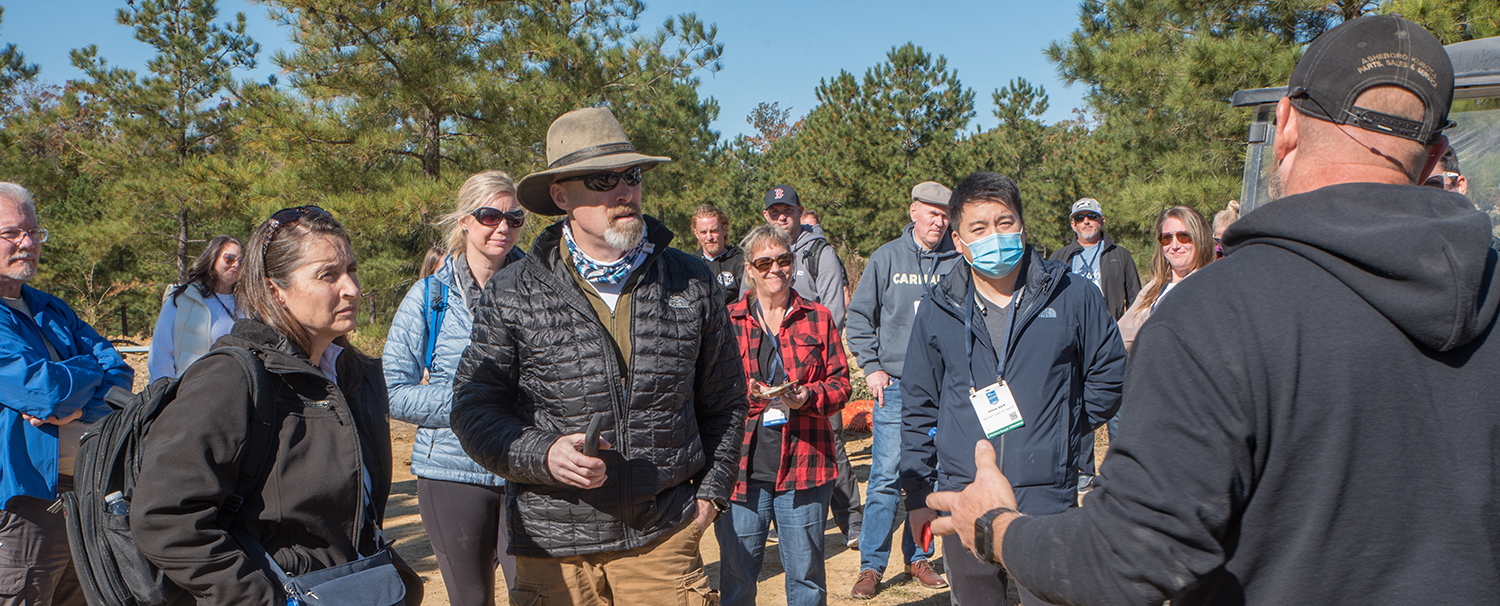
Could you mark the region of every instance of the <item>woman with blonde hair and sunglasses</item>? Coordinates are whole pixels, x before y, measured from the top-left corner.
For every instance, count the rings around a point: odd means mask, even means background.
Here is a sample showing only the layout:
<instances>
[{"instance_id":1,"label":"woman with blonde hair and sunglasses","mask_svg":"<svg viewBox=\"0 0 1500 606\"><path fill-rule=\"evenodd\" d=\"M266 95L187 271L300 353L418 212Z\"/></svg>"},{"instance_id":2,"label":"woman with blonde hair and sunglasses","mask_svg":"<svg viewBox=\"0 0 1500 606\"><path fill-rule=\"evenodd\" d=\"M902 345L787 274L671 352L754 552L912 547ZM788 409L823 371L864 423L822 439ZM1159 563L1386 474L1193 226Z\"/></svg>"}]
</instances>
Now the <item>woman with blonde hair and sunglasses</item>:
<instances>
[{"instance_id":1,"label":"woman with blonde hair and sunglasses","mask_svg":"<svg viewBox=\"0 0 1500 606\"><path fill-rule=\"evenodd\" d=\"M1156 220L1154 234L1158 243L1151 262L1149 282L1144 286L1133 304L1119 320L1120 331L1128 352L1131 348L1137 333L1164 296L1184 279L1216 259L1213 237L1208 221L1194 208L1178 205L1163 210Z\"/></svg>"},{"instance_id":2,"label":"woman with blonde hair and sunglasses","mask_svg":"<svg viewBox=\"0 0 1500 606\"><path fill-rule=\"evenodd\" d=\"M828 418L841 410L851 391L846 360L839 333L827 308L798 296L792 288L793 253L788 235L776 227L765 225L753 229L740 244L745 256L746 296L728 308L745 368L750 399L737 481L729 509L715 524L722 562L720 577L721 603L727 606L754 606L770 521L776 521L789 606L811 606L827 603L823 525L836 477L834 436Z\"/></svg>"},{"instance_id":3,"label":"woman with blonde hair and sunglasses","mask_svg":"<svg viewBox=\"0 0 1500 606\"><path fill-rule=\"evenodd\" d=\"M381 530L392 474L388 399L378 362L354 348L346 336L356 328L361 291L354 254L347 232L329 213L313 205L280 210L257 228L249 242L236 294L242 316L229 335L217 341L214 349L242 348L254 356L249 370L231 355L205 355L184 372L172 403L157 417L145 438L137 484L129 510L131 532L143 554L200 604L287 604L298 600L287 595L296 578L310 579L366 568L360 589L411 605L422 600L421 581L391 549Z\"/></svg>"},{"instance_id":4,"label":"woman with blonde hair and sunglasses","mask_svg":"<svg viewBox=\"0 0 1500 606\"><path fill-rule=\"evenodd\" d=\"M502 569L507 588L515 585L515 559L505 553L508 544L504 480L484 469L465 453L448 422L454 393L453 376L460 359L470 342L474 310L490 277L524 256L516 246L527 216L517 201L515 184L505 172L490 170L473 175L458 189L456 209L438 223L446 228L445 257L438 270L412 286L393 319L383 356L385 378L390 391L392 418L418 425L410 467L417 480L419 510L445 583L450 605L495 605L496 567Z\"/></svg>"}]
</instances>

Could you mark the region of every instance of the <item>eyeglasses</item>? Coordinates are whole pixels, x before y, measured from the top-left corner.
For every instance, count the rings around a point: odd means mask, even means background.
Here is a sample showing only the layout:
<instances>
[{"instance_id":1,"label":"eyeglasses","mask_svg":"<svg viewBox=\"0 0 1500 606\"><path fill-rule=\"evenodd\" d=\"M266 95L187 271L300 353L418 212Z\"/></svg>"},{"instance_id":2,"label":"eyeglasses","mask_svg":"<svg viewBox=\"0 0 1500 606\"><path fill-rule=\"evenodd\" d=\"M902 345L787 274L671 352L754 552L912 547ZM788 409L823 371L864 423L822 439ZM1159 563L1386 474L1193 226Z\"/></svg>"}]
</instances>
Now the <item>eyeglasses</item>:
<instances>
[{"instance_id":1,"label":"eyeglasses","mask_svg":"<svg viewBox=\"0 0 1500 606\"><path fill-rule=\"evenodd\" d=\"M1102 216L1094 213L1082 213L1072 217L1072 221L1075 223L1079 223L1085 220L1093 221L1097 223L1102 220Z\"/></svg>"},{"instance_id":2,"label":"eyeglasses","mask_svg":"<svg viewBox=\"0 0 1500 606\"><path fill-rule=\"evenodd\" d=\"M220 258L229 266L233 266L238 265L241 261L240 256L233 254L225 254Z\"/></svg>"},{"instance_id":3,"label":"eyeglasses","mask_svg":"<svg viewBox=\"0 0 1500 606\"><path fill-rule=\"evenodd\" d=\"M327 211L316 206L309 205L281 209L273 214L268 221L270 228L264 243L262 252L263 256L271 243L280 227L294 225L305 216L320 214L326 216L331 216Z\"/></svg>"},{"instance_id":4,"label":"eyeglasses","mask_svg":"<svg viewBox=\"0 0 1500 606\"><path fill-rule=\"evenodd\" d=\"M634 166L620 172L613 172L607 171L575 176L556 180L555 183L579 180L583 181L584 186L589 190L599 192L605 192L612 191L623 177L628 186L639 186L643 179L643 169L639 166Z\"/></svg>"},{"instance_id":5,"label":"eyeglasses","mask_svg":"<svg viewBox=\"0 0 1500 606\"><path fill-rule=\"evenodd\" d=\"M788 268L794 263L794 255L789 252L773 257L764 257L758 258L750 262L750 265L759 271L765 272L771 269L773 263L783 268Z\"/></svg>"},{"instance_id":6,"label":"eyeglasses","mask_svg":"<svg viewBox=\"0 0 1500 606\"><path fill-rule=\"evenodd\" d=\"M1157 239L1160 245L1164 247L1169 246L1172 242L1174 235L1179 244L1189 245L1194 243L1192 237L1188 232L1181 231L1169 232L1159 234Z\"/></svg>"},{"instance_id":7,"label":"eyeglasses","mask_svg":"<svg viewBox=\"0 0 1500 606\"><path fill-rule=\"evenodd\" d=\"M1461 175L1453 172L1444 172L1430 176L1424 183L1425 186L1444 189L1448 189L1453 187L1453 182Z\"/></svg>"},{"instance_id":8,"label":"eyeglasses","mask_svg":"<svg viewBox=\"0 0 1500 606\"><path fill-rule=\"evenodd\" d=\"M497 227L503 219L512 229L521 228L524 224L526 216L524 209L506 212L490 207L481 207L470 213L481 225L488 227Z\"/></svg>"},{"instance_id":9,"label":"eyeglasses","mask_svg":"<svg viewBox=\"0 0 1500 606\"><path fill-rule=\"evenodd\" d=\"M45 229L24 230L17 227L9 227L11 228L0 229L0 237L17 245L20 245L20 240L23 235L29 236L37 244L45 243L48 239L48 231Z\"/></svg>"}]
</instances>

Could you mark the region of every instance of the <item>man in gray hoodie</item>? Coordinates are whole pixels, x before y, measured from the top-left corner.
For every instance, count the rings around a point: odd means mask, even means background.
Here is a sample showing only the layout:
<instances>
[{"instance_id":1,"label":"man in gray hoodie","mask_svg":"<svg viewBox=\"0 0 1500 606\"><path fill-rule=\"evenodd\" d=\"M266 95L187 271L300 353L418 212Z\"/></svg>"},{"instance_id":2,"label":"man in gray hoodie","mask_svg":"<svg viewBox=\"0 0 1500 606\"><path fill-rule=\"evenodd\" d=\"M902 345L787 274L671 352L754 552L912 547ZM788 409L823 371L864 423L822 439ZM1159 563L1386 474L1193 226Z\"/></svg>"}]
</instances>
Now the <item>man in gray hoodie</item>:
<instances>
[{"instance_id":1,"label":"man in gray hoodie","mask_svg":"<svg viewBox=\"0 0 1500 606\"><path fill-rule=\"evenodd\" d=\"M834 327L842 333L845 324L847 303L847 280L842 263L819 226L801 224L804 211L796 191L789 185L778 185L765 194L763 214L768 223L786 232L792 240L793 266L793 290L800 297L822 305L830 311ZM837 525L845 536L847 546L855 547L861 533L862 509L857 480L848 459L842 436L842 415L832 415L829 420L834 432L837 475L829 509Z\"/></svg>"},{"instance_id":2,"label":"man in gray hoodie","mask_svg":"<svg viewBox=\"0 0 1500 606\"><path fill-rule=\"evenodd\" d=\"M861 569L852 592L854 598L871 598L879 592L879 582L888 563L901 490L897 467L901 450L901 397L899 383L915 313L928 288L961 263L952 241L947 212L950 189L930 180L912 189L909 213L912 221L898 238L881 246L870 258L849 308L847 338L878 404L872 412L874 432L870 473L866 490L867 514L860 541ZM917 545L908 527L902 534L902 550L908 574L924 586L935 589L948 586L927 561L933 550Z\"/></svg>"},{"instance_id":3,"label":"man in gray hoodie","mask_svg":"<svg viewBox=\"0 0 1500 606\"><path fill-rule=\"evenodd\" d=\"M847 303L845 297L847 278L840 260L818 225L802 225L801 220L804 211L796 191L790 185L778 185L767 192L764 199L765 207L763 213L767 222L788 233L792 240L792 250L795 258L793 268L793 289L801 297L824 306L831 312L835 327L842 332L845 324Z\"/></svg>"}]
</instances>

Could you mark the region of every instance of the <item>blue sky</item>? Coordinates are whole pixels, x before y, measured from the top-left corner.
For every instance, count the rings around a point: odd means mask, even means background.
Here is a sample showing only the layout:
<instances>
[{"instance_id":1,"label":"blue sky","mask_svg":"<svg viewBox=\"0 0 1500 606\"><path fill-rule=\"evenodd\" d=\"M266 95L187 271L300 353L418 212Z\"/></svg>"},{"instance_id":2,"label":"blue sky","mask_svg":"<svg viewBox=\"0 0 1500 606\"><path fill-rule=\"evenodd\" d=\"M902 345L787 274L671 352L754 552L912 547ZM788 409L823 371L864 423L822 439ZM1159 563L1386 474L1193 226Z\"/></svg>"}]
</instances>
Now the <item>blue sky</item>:
<instances>
[{"instance_id":1,"label":"blue sky","mask_svg":"<svg viewBox=\"0 0 1500 606\"><path fill-rule=\"evenodd\" d=\"M815 89L821 79L837 75L841 69L862 77L866 69L882 61L891 48L911 41L931 53L945 56L965 86L975 91L976 117L970 126L991 127L995 124L990 93L1018 76L1045 87L1052 101L1044 121L1070 120L1074 107L1083 107L1084 85L1064 86L1042 52L1049 42L1064 40L1078 26L1077 2L890 0L824 2L820 0L739 2L696 0L646 0L648 8L640 22L641 33L652 32L671 15L694 11L702 21L718 25L718 39L724 46L721 72L703 73L700 94L716 98L722 111L714 125L727 139L750 130L745 118L758 102L779 102L800 117L816 105ZM110 64L141 69L150 57L150 49L114 20L115 9L125 5L123 0L0 0L5 9L0 43L16 43L29 62L40 64L42 80L58 84L82 76L69 62L68 51L94 43ZM258 67L246 76L262 81L278 70L270 62L271 50L288 45L287 36L266 18L266 7L241 0L220 0L221 20L230 20L235 12L246 12L251 34L263 47Z\"/></svg>"}]
</instances>

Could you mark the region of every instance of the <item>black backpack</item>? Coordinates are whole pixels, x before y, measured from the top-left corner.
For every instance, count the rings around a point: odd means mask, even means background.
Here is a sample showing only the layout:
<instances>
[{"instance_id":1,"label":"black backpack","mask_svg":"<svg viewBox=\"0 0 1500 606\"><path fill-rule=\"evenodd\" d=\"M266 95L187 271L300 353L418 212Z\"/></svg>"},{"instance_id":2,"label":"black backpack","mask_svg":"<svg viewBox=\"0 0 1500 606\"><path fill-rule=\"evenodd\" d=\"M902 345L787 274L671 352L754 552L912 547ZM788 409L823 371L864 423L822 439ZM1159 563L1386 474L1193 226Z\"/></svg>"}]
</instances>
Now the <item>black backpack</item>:
<instances>
[{"instance_id":1,"label":"black backpack","mask_svg":"<svg viewBox=\"0 0 1500 606\"><path fill-rule=\"evenodd\" d=\"M832 247L824 238L817 238L812 240L802 254L802 257L810 279L816 284L819 271L819 262L823 249ZM849 285L848 277L842 260L835 251L841 283L845 287Z\"/></svg>"},{"instance_id":2,"label":"black backpack","mask_svg":"<svg viewBox=\"0 0 1500 606\"><path fill-rule=\"evenodd\" d=\"M171 581L140 552L130 531L129 509L143 455L142 446L153 422L176 396L181 378L161 378L123 402L106 398L116 409L83 434L75 462L75 490L63 494L69 543L77 574L88 603L92 606L161 606L171 604L191 604L195 599ZM227 355L237 360L251 381L254 409L246 448L240 452L260 454L244 462L232 497L223 505L218 522L227 529L246 497L261 483L260 471L274 447L275 395L271 377L256 354L243 347L221 347L204 356Z\"/></svg>"}]
</instances>

